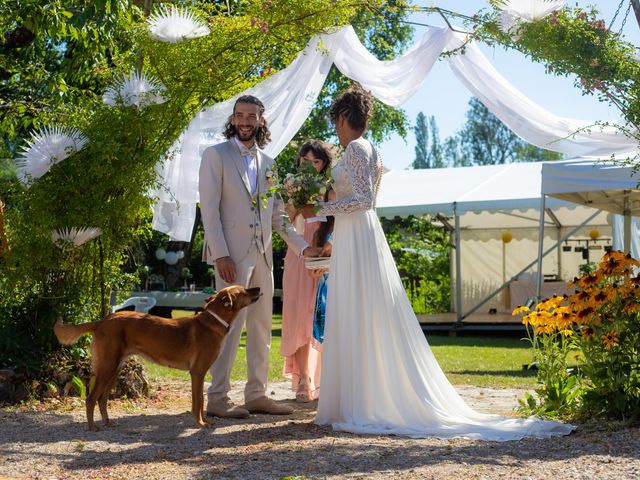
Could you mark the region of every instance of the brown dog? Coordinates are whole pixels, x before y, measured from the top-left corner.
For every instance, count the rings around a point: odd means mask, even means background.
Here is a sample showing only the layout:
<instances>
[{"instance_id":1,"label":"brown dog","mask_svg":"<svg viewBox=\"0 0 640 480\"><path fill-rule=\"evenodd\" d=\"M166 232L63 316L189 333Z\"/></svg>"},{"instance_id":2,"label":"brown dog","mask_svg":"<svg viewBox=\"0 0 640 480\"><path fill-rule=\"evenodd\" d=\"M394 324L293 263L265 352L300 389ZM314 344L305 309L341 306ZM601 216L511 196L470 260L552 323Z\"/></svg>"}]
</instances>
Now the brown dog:
<instances>
[{"instance_id":1,"label":"brown dog","mask_svg":"<svg viewBox=\"0 0 640 480\"><path fill-rule=\"evenodd\" d=\"M130 355L137 354L161 365L189 371L191 376L192 396L192 413L197 425L201 427L208 425L203 418L203 386L206 373L218 356L223 340L238 312L243 308L257 301L261 297L260 288L245 289L241 286L229 286L206 300L205 310L193 316L174 319L169 319L132 311L121 311L109 315L100 321L75 325L65 325L59 318L54 328L58 340L64 344L74 343L82 334L93 333L93 338L91 347L93 376L89 393L86 400L86 410L89 429L93 431L99 430L94 421L94 409L97 401L105 426L110 424L107 412L107 402L110 390L117 377L120 365Z\"/></svg>"}]
</instances>

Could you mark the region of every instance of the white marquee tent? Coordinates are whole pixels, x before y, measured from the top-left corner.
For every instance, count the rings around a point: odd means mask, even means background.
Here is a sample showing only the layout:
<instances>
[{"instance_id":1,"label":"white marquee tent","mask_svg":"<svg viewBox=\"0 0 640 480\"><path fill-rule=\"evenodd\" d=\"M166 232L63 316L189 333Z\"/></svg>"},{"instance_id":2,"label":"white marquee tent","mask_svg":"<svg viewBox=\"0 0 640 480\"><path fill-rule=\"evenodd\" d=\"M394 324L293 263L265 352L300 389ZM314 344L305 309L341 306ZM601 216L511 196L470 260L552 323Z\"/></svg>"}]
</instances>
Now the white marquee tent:
<instances>
[{"instance_id":1,"label":"white marquee tent","mask_svg":"<svg viewBox=\"0 0 640 480\"><path fill-rule=\"evenodd\" d=\"M576 159L543 164L541 172L541 204L539 208L543 209L551 202L555 203L559 199L617 214L623 216L623 234L612 232L616 237L615 246L633 254L637 258L640 251L638 247L638 222L632 220L631 216L640 216L640 190L638 186L640 179L640 173L635 170L633 166L602 160ZM545 222L541 215L539 222L540 238L544 236ZM539 295L542 279L539 277L537 282ZM540 242L538 252L542 252L543 247Z\"/></svg>"},{"instance_id":2,"label":"white marquee tent","mask_svg":"<svg viewBox=\"0 0 640 480\"><path fill-rule=\"evenodd\" d=\"M455 248L452 252L452 289L455 293L454 310L459 322L480 306L489 302L485 309L495 307L507 314L511 306L491 297L508 287L512 280L537 262L537 252L542 170L555 162L538 162L460 168L390 171L383 176L377 207L378 215L387 217L424 214L439 215L451 218L451 231ZM548 247L542 269L543 274L554 274L559 278L571 278L578 273L578 266L585 260L573 250L564 252L561 247L565 239L588 238L588 231L597 227L603 237L611 236L608 214L588 206L579 205L550 197L545 204L545 239ZM501 234L508 230L514 238L509 244L503 244ZM535 292L533 277L528 275L531 280L528 292ZM549 284L548 288L563 288L558 284ZM599 256L605 242L601 240Z\"/></svg>"}]
</instances>

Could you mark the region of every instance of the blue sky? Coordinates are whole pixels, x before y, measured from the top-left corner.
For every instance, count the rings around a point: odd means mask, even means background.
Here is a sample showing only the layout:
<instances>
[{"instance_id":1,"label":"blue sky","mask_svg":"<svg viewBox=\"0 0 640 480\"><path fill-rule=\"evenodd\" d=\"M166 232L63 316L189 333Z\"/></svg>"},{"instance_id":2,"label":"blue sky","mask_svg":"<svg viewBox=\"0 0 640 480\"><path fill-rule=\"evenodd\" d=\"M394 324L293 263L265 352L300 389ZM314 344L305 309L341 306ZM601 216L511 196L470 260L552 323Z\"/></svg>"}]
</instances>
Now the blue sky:
<instances>
[{"instance_id":1,"label":"blue sky","mask_svg":"<svg viewBox=\"0 0 640 480\"><path fill-rule=\"evenodd\" d=\"M516 51L507 51L501 48L490 48L481 43L481 48L499 72L530 98L556 115L587 120L619 120L618 110L600 102L595 97L582 95L574 86L572 77L556 77L545 73L544 65L532 62ZM405 110L413 128L417 114L421 111L428 116L435 116L441 140L454 133L464 125L470 93L454 76L444 61L438 61L417 94L400 107ZM412 128L405 141L398 134L378 146L388 169L406 169L414 159L415 138ZM437 6L464 14L471 15L483 8L489 8L488 2L479 0L457 0L419 1L413 3L423 6ZM609 25L619 4L619 0L597 1L567 1L570 6L577 5L583 7L596 6L600 12L599 16ZM623 33L626 40L640 46L640 29L631 9ZM431 25L446 26L440 15L419 13L412 16L410 20ZM612 28L619 31L629 1L626 0ZM427 27L415 26L414 39L419 38L426 32Z\"/></svg>"}]
</instances>

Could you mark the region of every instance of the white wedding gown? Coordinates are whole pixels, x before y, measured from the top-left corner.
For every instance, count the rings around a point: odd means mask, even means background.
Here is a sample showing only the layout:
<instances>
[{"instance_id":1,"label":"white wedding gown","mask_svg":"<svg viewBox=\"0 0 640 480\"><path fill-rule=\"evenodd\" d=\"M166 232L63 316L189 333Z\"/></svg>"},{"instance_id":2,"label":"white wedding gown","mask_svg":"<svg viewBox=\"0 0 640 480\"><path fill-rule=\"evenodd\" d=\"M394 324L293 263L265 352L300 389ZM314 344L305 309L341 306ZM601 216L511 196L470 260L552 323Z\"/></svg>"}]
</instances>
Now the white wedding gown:
<instances>
[{"instance_id":1,"label":"white wedding gown","mask_svg":"<svg viewBox=\"0 0 640 480\"><path fill-rule=\"evenodd\" d=\"M409 302L375 210L375 201L383 169L380 157L368 141L360 138L349 144L343 156L333 170L334 186L338 199L321 207L318 215L335 215L333 247L328 284L321 392L315 424L332 425L334 429L362 434L390 434L417 437L435 436L440 438L463 437L497 441L520 439L525 436L545 437L570 434L574 426L531 418L519 419L479 413L470 408L462 399L445 376L433 354Z\"/></svg>"}]
</instances>

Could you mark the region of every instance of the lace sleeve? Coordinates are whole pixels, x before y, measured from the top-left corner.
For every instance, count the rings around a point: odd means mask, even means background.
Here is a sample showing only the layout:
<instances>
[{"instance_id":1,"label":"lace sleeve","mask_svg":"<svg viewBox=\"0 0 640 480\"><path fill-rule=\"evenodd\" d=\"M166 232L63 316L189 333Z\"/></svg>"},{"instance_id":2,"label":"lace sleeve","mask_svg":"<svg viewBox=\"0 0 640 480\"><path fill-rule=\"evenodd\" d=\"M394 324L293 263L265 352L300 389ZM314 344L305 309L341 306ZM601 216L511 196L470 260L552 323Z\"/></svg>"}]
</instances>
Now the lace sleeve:
<instances>
[{"instance_id":1,"label":"lace sleeve","mask_svg":"<svg viewBox=\"0 0 640 480\"><path fill-rule=\"evenodd\" d=\"M359 143L353 142L347 148L345 155L345 166L351 182L352 190L352 194L332 202L324 204L318 211L318 215L326 215L345 214L360 211L365 211L371 209L374 203L374 195L370 169L370 159L365 149Z\"/></svg>"}]
</instances>

